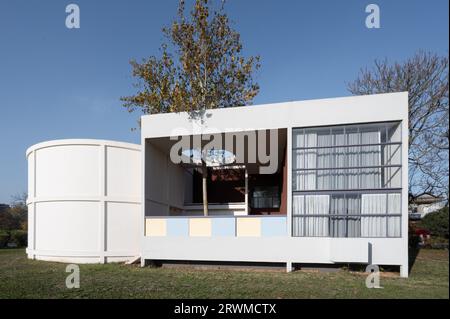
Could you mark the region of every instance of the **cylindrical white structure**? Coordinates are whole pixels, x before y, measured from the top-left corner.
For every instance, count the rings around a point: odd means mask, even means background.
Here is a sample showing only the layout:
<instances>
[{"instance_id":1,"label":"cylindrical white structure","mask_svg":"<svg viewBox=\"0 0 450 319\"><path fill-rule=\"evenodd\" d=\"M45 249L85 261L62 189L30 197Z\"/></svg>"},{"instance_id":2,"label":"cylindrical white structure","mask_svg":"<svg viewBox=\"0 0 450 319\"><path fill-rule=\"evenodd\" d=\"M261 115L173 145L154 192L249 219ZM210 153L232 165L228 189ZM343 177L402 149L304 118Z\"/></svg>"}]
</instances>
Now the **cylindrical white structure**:
<instances>
[{"instance_id":1,"label":"cylindrical white structure","mask_svg":"<svg viewBox=\"0 0 450 319\"><path fill-rule=\"evenodd\" d=\"M77 263L97 263L125 261L140 255L141 223L141 190L142 186L141 165L141 149L140 145L112 141L98 140L75 139L71 140L58 140L39 143L29 148L26 153L28 164L28 257L43 260Z\"/></svg>"}]
</instances>

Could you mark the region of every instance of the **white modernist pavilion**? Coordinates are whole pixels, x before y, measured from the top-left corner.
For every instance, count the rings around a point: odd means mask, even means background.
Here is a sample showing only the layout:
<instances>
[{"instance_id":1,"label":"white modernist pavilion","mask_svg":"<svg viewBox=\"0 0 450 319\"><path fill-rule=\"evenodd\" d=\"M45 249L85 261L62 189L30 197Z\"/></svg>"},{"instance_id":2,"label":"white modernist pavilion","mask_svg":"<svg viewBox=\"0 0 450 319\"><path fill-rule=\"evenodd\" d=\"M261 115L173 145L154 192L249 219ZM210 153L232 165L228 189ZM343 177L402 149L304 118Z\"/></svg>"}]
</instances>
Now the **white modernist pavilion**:
<instances>
[{"instance_id":1,"label":"white modernist pavilion","mask_svg":"<svg viewBox=\"0 0 450 319\"><path fill-rule=\"evenodd\" d=\"M335 264L350 263L400 266L400 276L408 277L408 97L405 93L397 93L304 101L210 110L199 114L181 113L146 115L141 118L141 145L95 140L64 140L40 143L27 150L29 166L29 243L27 251L29 257L47 260L78 262L110 262L140 258L142 266L148 262L285 263L288 271L305 264ZM207 185L208 213L204 214L202 202L203 184Z\"/></svg>"},{"instance_id":2,"label":"white modernist pavilion","mask_svg":"<svg viewBox=\"0 0 450 319\"><path fill-rule=\"evenodd\" d=\"M230 262L263 262L286 263L288 271L296 264L309 264L358 263L384 265L399 265L401 276L408 277L408 228L407 223L408 173L408 93L396 93L367 96L349 97L210 110L196 118L185 112L142 116L142 156L143 170L142 233L141 261L144 265L146 260L170 260ZM190 137L191 147L202 136L200 143L204 149L214 138L223 142L221 149L240 158L240 162L233 166L211 167L211 180L208 185L209 215L203 216L201 201L201 175L198 168L188 163L174 163L173 156L181 140L180 136ZM269 166L259 159L253 161L250 149L255 144L261 149L271 152L277 168L263 170ZM237 154L239 144L249 151L244 157ZM267 142L263 141L266 136L276 137Z\"/></svg>"}]
</instances>

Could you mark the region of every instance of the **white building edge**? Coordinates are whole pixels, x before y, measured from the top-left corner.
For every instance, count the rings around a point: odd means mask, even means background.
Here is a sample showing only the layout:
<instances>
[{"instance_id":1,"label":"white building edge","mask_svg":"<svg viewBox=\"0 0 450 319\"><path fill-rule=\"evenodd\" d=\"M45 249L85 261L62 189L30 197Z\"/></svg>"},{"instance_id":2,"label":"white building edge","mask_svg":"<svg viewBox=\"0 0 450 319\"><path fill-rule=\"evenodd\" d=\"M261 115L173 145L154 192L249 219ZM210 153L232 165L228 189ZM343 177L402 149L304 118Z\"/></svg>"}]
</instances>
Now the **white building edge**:
<instances>
[{"instance_id":1,"label":"white building edge","mask_svg":"<svg viewBox=\"0 0 450 319\"><path fill-rule=\"evenodd\" d=\"M134 205L142 200L141 215L138 221L127 221L130 208L123 206L115 211L116 222L122 219L129 226L127 231L108 234L108 226L103 226L107 212L101 207L97 233L92 234L100 239L90 247L71 246L77 251L66 254L65 241L75 240L66 236L53 254L58 254L83 256L88 247L94 259L104 262L106 256L124 255L120 242L125 241L136 225L140 240L136 246L128 245L128 255L140 254L142 266L148 261L261 262L286 263L288 271L298 264L329 264L352 263L400 266L400 276L408 277L408 95L404 92L397 93L304 101L210 110L197 119L186 113L148 115L141 117L141 160L137 178L127 179L124 169L138 165L136 159L122 157L119 164L109 170L111 174L121 176L99 183L109 186L89 191L100 192L100 206L108 194L107 189L114 189L119 193L131 188L142 193ZM267 166L262 159L255 163L248 154L232 167L210 168L208 185L209 215L203 216L201 201L201 181L198 168L192 163L174 163L170 157L179 136L197 137L201 134L220 140L235 139L235 143L222 145L222 149L239 157L237 147L242 140L246 153L255 145L260 146L272 132L278 143L269 142L265 149L275 155L276 169L267 174L262 174L262 168ZM37 226L36 232L30 237L29 257L39 257L39 227L46 227L47 237L62 236L41 223L29 221ZM88 217L72 226L83 229ZM69 189L71 199L78 199L77 191ZM39 209L29 216L46 215L45 209L39 213ZM28 170L39 169L39 161ZM30 205L35 205L35 196L31 196ZM48 237L41 250L50 244ZM89 200L86 194L81 197L81 201ZM138 188L134 185L139 179L141 184ZM41 174L53 174L48 169ZM77 179L81 188L84 180ZM110 239L115 245L106 244ZM202 147L209 142L203 140ZM100 171L100 182L104 175ZM78 236L74 230L71 236ZM101 252L95 256L92 251Z\"/></svg>"}]
</instances>

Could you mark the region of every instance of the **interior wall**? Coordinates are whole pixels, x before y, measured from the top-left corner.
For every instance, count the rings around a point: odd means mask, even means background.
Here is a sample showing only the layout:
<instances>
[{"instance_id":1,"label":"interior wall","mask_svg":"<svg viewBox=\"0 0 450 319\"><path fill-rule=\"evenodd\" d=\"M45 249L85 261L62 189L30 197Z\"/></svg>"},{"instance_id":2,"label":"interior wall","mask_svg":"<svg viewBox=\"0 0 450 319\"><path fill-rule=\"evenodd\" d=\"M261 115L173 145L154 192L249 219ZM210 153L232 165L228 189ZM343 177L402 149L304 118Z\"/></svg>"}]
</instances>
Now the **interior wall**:
<instances>
[{"instance_id":1,"label":"interior wall","mask_svg":"<svg viewBox=\"0 0 450 319\"><path fill-rule=\"evenodd\" d=\"M185 184L186 172L181 166L173 163L170 159L169 155L163 152L154 145L150 141L146 141L145 145L145 216L165 216L170 215L171 211L183 210L185 194Z\"/></svg>"}]
</instances>

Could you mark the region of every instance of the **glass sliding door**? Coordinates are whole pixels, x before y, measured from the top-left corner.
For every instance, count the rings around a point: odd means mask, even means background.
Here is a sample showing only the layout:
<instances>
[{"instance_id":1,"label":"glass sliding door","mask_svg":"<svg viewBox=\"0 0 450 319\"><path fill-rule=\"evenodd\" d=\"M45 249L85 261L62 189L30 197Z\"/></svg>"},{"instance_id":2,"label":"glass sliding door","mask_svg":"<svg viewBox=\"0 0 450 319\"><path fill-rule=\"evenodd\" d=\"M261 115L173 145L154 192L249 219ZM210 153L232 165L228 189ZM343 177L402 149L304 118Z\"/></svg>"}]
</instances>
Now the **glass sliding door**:
<instances>
[{"instance_id":1,"label":"glass sliding door","mask_svg":"<svg viewBox=\"0 0 450 319\"><path fill-rule=\"evenodd\" d=\"M401 135L399 122L390 122L327 127L293 129L292 170L293 204L293 235L312 237L400 237L401 209Z\"/></svg>"}]
</instances>

